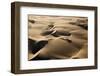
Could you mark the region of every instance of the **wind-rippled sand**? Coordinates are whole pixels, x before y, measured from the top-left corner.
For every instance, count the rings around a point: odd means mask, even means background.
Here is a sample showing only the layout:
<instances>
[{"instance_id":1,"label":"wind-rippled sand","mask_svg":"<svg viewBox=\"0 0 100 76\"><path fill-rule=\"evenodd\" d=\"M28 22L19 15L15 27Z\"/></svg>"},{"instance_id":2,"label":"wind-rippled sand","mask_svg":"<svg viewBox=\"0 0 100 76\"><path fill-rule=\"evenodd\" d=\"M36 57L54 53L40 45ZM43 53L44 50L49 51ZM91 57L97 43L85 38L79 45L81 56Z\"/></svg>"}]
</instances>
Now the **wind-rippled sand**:
<instances>
[{"instance_id":1,"label":"wind-rippled sand","mask_svg":"<svg viewBox=\"0 0 100 76\"><path fill-rule=\"evenodd\" d=\"M34 58L39 57L41 61L41 58L56 59L66 59L87 58L88 56L88 51L87 49L88 45L87 41L88 43L88 29L84 29L81 25L87 26L87 17L81 17L67 16L63 17L62 15L62 17L58 16L41 16L33 15L29 15L28 18L28 20L34 20L34 22L29 22L28 26L29 28L28 27L29 32L28 30L28 35L29 39L31 39L37 41L47 40L49 42L46 45L35 53L33 53L31 52L35 50L29 50L28 60L29 59L30 61L30 59L34 60ZM55 26L55 30L60 31L69 32L72 34L69 36L64 36L60 35L59 37L55 37L50 34L45 36L41 35L41 31L42 33L46 27L51 23L49 22L53 22ZM81 20L79 23L78 20ZM65 38L67 39L62 39ZM78 26L79 24L80 26ZM71 41L68 41L69 40Z\"/></svg>"}]
</instances>

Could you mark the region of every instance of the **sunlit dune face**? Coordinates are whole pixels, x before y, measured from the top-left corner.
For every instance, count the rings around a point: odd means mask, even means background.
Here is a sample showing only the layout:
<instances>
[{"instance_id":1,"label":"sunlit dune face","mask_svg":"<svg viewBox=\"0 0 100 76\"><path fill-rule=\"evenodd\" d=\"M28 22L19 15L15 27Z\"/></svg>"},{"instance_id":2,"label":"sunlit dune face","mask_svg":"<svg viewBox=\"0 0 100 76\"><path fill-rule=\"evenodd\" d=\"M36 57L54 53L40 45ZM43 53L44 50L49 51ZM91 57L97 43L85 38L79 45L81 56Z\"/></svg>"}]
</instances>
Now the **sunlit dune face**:
<instances>
[{"instance_id":1,"label":"sunlit dune face","mask_svg":"<svg viewBox=\"0 0 100 76\"><path fill-rule=\"evenodd\" d=\"M31 52L29 50L29 60L32 59L34 60L35 57L43 58L54 59L65 59L74 58L72 59L79 58L87 58L88 56L88 49L87 51L88 44L87 46L88 38L88 28L87 30L88 25L88 21L87 17L82 17L66 16L44 16L32 15L28 15L28 28L29 26L28 31L28 38L36 41L37 42L42 41L44 40L49 42L39 50L35 54ZM55 26L49 26L51 27L47 26L50 25L50 24ZM32 53L33 54L33 58L32 55ZM30 50L33 51L35 50ZM45 33L46 32L48 33Z\"/></svg>"}]
</instances>

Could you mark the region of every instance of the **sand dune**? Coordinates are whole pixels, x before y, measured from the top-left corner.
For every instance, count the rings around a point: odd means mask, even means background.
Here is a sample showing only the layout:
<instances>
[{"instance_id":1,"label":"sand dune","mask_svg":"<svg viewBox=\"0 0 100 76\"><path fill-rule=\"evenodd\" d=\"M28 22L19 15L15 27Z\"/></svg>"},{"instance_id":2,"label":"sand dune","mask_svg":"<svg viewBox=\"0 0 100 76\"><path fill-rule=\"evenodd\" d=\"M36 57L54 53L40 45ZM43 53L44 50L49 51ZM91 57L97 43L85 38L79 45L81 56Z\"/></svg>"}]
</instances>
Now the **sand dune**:
<instances>
[{"instance_id":1,"label":"sand dune","mask_svg":"<svg viewBox=\"0 0 100 76\"><path fill-rule=\"evenodd\" d=\"M57 17L51 16L41 16L29 15L29 19L37 21L33 23L29 22L29 26L32 26L29 29L29 34L28 32L29 38L30 39L35 40L37 42L45 40L48 42L44 46L35 53L33 53L31 52L36 50L29 50L29 57L27 58L34 60L39 60L43 59L41 60L50 59L65 59L74 58L72 59L79 58L87 58L88 56L87 44L88 40L88 29L84 29L83 24L85 24L86 27L87 22L86 24L87 18L85 17L63 17L55 16ZM50 21L51 20L54 22L55 26L55 27L53 31L55 30L57 31L52 34L52 32L50 34L44 35L40 34L44 31L44 28L46 28ZM84 21L80 21L80 22L82 26L83 27L78 26L77 22L76 24L70 24L70 22L74 22L74 23L78 21L76 20L80 20L79 19ZM71 35L68 35L64 34L64 35L61 33L69 33L67 32L71 33ZM57 34L57 36L52 35L54 34ZM35 47L37 45L39 47L37 43L36 45L35 43ZM86 23L82 23L83 22L84 22ZM29 45L28 47L30 47ZM34 46L33 47L34 49Z\"/></svg>"}]
</instances>

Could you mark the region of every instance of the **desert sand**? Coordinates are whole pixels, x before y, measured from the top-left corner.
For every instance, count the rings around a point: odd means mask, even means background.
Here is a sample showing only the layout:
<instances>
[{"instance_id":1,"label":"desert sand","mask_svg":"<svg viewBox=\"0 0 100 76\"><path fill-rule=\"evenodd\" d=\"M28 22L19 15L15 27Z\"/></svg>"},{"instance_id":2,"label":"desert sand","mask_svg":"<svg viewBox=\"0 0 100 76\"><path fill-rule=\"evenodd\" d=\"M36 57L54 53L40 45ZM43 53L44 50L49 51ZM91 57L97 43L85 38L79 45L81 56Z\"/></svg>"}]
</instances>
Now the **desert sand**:
<instances>
[{"instance_id":1,"label":"desert sand","mask_svg":"<svg viewBox=\"0 0 100 76\"><path fill-rule=\"evenodd\" d=\"M28 39L30 39L34 42L33 43L29 42L28 44L30 45L27 47L31 48L27 51L29 51L28 58L28 60L38 60L55 59L77 59L88 58L88 49L87 51L88 45L88 21L87 17L82 17L66 16L50 16L34 15L28 15ZM54 25L54 27L48 30L52 30L50 32L44 35L43 34L50 24L53 25ZM33 49L35 48L36 50ZM63 34L64 33L66 34Z\"/></svg>"}]
</instances>

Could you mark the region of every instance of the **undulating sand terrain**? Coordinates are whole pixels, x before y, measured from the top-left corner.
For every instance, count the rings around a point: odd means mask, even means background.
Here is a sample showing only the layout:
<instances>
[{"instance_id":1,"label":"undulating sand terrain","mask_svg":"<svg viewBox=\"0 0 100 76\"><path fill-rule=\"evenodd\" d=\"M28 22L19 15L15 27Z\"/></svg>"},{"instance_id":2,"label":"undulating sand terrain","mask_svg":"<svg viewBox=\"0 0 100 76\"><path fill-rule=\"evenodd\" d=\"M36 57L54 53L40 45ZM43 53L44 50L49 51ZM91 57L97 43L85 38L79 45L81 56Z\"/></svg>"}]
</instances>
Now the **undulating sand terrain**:
<instances>
[{"instance_id":1,"label":"undulating sand terrain","mask_svg":"<svg viewBox=\"0 0 100 76\"><path fill-rule=\"evenodd\" d=\"M87 17L83 17L67 16L52 16L34 15L30 14L29 16L28 14L28 49L29 47L28 54L28 60L39 60L56 59L77 59L88 58L88 49L87 51L88 45L88 19Z\"/></svg>"}]
</instances>

